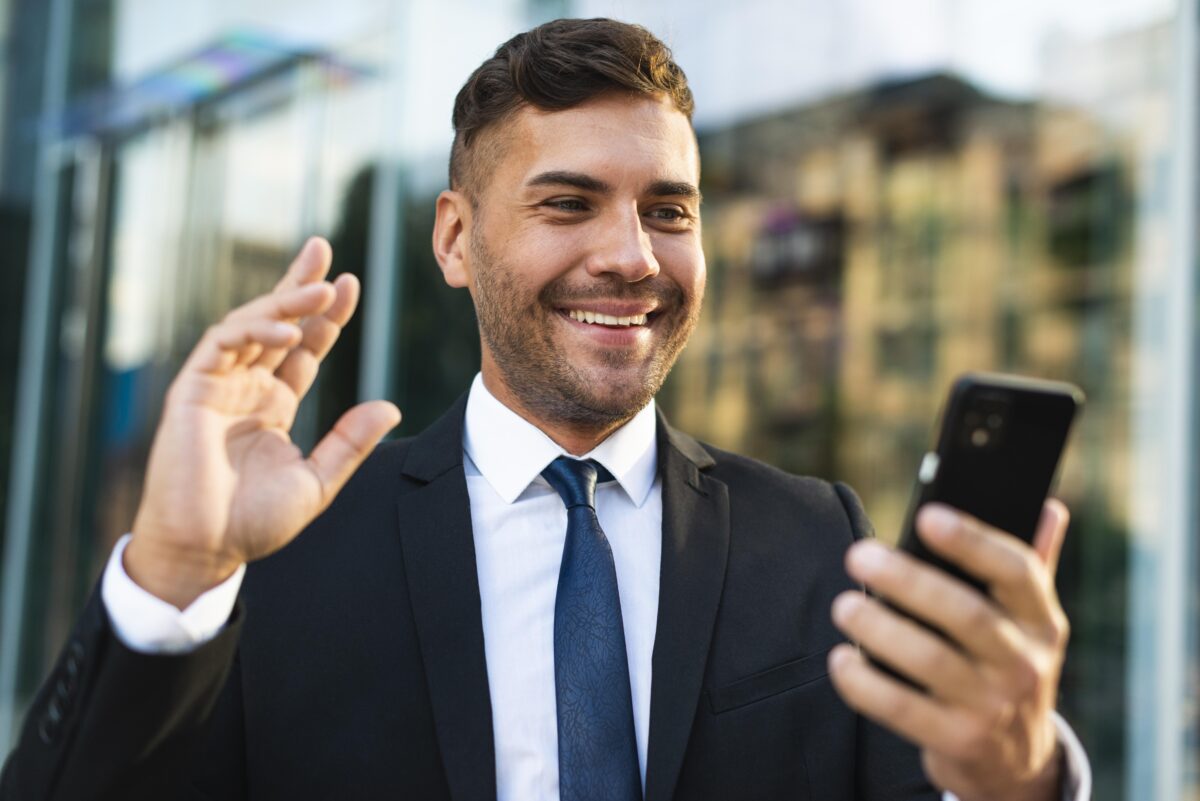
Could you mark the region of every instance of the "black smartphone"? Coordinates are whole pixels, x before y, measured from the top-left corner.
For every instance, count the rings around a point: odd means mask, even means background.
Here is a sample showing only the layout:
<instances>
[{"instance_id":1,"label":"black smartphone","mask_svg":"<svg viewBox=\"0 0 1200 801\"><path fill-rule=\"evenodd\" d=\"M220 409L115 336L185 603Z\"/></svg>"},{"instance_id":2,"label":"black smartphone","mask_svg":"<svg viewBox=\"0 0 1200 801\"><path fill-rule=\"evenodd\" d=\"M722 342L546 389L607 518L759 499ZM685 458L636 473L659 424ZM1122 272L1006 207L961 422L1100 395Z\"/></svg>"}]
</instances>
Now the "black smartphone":
<instances>
[{"instance_id":1,"label":"black smartphone","mask_svg":"<svg viewBox=\"0 0 1200 801\"><path fill-rule=\"evenodd\" d=\"M1083 391L1071 384L1008 375L978 373L964 375L954 383L944 407L936 447L924 456L898 547L981 589L981 582L929 551L915 533L915 519L920 508L931 501L950 505L1027 542L1033 541L1044 503L1050 491L1073 420L1084 403Z\"/></svg>"}]
</instances>

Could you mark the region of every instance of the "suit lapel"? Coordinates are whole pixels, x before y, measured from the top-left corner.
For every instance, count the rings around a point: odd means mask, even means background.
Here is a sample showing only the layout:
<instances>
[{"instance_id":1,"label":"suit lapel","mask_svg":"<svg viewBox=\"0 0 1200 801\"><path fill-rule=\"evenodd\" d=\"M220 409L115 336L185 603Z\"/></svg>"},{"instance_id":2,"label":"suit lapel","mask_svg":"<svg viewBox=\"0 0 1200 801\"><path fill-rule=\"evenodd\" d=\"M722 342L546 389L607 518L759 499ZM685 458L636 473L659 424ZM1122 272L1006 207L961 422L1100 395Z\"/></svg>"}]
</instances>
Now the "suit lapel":
<instances>
[{"instance_id":1,"label":"suit lapel","mask_svg":"<svg viewBox=\"0 0 1200 801\"><path fill-rule=\"evenodd\" d=\"M659 416L659 452L663 498L663 540L657 632L652 661L653 666L646 790L646 801L668 801L673 797L697 707L724 579L730 536L728 492L727 485L700 472L715 464L711 456L692 439L669 427Z\"/></svg>"},{"instance_id":2,"label":"suit lapel","mask_svg":"<svg viewBox=\"0 0 1200 801\"><path fill-rule=\"evenodd\" d=\"M494 742L470 506L462 464L462 436L466 399L465 394L441 419L414 440L404 466L404 474L424 485L402 497L399 523L408 585L447 781L454 801L493 801L496 797Z\"/></svg>"}]
</instances>

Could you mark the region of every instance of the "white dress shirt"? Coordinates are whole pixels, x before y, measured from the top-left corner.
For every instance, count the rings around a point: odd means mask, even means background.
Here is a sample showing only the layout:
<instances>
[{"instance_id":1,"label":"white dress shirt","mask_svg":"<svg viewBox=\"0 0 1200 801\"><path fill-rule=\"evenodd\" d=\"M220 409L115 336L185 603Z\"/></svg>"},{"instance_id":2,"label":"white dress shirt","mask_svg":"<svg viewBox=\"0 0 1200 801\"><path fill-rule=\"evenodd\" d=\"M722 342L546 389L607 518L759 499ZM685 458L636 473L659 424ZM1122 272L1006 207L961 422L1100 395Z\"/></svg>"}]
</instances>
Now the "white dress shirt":
<instances>
[{"instance_id":1,"label":"white dress shirt","mask_svg":"<svg viewBox=\"0 0 1200 801\"><path fill-rule=\"evenodd\" d=\"M554 603L567 523L566 509L557 493L539 476L543 468L566 452L536 427L496 400L477 374L468 397L464 433L464 464L473 527L489 688L492 703L498 801L558 801L557 722L553 654ZM640 768L644 792L648 742L652 655L657 619L661 549L662 496L657 467L655 410L653 401L585 457L601 463L616 479L596 488L596 512L614 555L626 643ZM115 547L102 579L102 596L116 635L129 647L144 652L183 652L206 642L220 631L234 606L245 569L203 595L182 612L140 588L124 572L121 559L128 534ZM1091 775L1085 752L1066 722L1054 716L1066 755L1068 801L1090 800ZM943 801L957 801L949 792Z\"/></svg>"},{"instance_id":2,"label":"white dress shirt","mask_svg":"<svg viewBox=\"0 0 1200 801\"><path fill-rule=\"evenodd\" d=\"M485 650L493 712L498 801L558 801L557 720L553 644L555 598L567 526L567 511L559 495L539 474L565 451L541 431L498 401L477 376L468 399L464 439L465 467L477 559ZM616 569L632 691L635 731L644 790L649 720L652 653L657 622L662 517L661 484L657 477L656 420L653 402L583 458L595 459L617 479L597 486L595 510L611 546Z\"/></svg>"}]
</instances>

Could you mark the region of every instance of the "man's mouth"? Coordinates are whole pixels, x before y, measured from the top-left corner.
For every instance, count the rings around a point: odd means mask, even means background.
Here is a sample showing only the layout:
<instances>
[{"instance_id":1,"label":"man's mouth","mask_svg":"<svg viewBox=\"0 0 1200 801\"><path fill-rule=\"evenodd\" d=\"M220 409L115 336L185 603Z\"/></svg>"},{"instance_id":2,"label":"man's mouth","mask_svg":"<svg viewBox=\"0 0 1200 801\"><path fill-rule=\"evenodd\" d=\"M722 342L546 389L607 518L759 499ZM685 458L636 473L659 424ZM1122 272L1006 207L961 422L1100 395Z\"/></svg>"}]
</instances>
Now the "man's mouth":
<instances>
[{"instance_id":1,"label":"man's mouth","mask_svg":"<svg viewBox=\"0 0 1200 801\"><path fill-rule=\"evenodd\" d=\"M588 310L576 309L564 309L563 311L572 319L582 323L615 327L622 327L643 326L647 324L651 313L642 313L627 315L612 315Z\"/></svg>"}]
</instances>

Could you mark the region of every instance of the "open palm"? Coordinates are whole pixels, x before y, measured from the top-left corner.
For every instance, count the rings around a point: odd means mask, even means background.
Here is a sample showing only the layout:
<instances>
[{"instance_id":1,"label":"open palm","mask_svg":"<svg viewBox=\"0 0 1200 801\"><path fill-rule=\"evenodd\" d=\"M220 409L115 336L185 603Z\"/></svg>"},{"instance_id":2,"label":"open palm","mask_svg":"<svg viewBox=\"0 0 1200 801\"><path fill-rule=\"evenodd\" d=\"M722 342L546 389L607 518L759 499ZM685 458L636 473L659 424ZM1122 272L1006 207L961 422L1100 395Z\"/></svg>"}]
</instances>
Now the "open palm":
<instances>
[{"instance_id":1,"label":"open palm","mask_svg":"<svg viewBox=\"0 0 1200 801\"><path fill-rule=\"evenodd\" d=\"M128 574L146 589L181 608L232 573L240 564L269 555L291 541L333 498L387 430L399 423L399 411L387 401L364 402L348 411L306 458L288 436L300 402L311 386L320 365L358 304L359 284L352 275L344 274L331 284L325 281L332 255L324 239L310 240L274 291L237 308L206 332L171 385L151 451L143 497L124 559Z\"/></svg>"}]
</instances>

